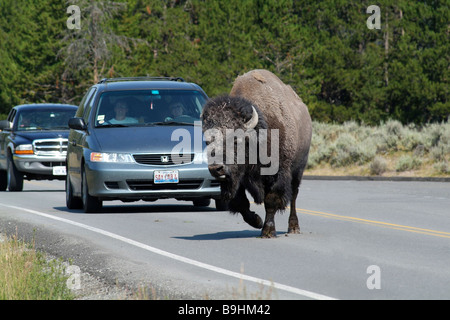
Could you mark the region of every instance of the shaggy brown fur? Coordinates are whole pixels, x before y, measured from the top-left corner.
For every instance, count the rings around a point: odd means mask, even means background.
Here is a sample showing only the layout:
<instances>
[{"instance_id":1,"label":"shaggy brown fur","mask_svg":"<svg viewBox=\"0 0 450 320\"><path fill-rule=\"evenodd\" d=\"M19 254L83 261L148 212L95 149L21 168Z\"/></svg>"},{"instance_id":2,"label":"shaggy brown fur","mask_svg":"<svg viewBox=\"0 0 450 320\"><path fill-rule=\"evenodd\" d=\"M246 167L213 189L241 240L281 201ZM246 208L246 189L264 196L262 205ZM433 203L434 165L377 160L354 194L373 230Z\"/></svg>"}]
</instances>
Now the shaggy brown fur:
<instances>
[{"instance_id":1,"label":"shaggy brown fur","mask_svg":"<svg viewBox=\"0 0 450 320\"><path fill-rule=\"evenodd\" d=\"M245 221L257 228L263 228L262 237L272 237L276 236L274 216L277 211L283 210L290 204L291 208L289 219L288 233L300 233L295 203L299 187L307 162L312 132L311 125L311 120L306 106L290 86L285 85L277 76L266 70L253 70L237 78L229 96L223 96L210 100L204 108L202 119L204 131L212 128L221 130L243 128L246 122L252 118L252 105L258 114L258 123L254 129L257 131L261 129L279 129L279 169L276 174L268 176L260 175L261 163L254 165L248 163L244 164L230 164L218 163L210 164L209 168L212 175L223 178L221 184L223 197L229 200L230 211L241 213ZM264 203L266 211L266 216L264 224L260 217L250 210L250 204L245 194L245 190L249 191L256 203ZM268 140L269 145L274 142Z\"/></svg>"}]
</instances>

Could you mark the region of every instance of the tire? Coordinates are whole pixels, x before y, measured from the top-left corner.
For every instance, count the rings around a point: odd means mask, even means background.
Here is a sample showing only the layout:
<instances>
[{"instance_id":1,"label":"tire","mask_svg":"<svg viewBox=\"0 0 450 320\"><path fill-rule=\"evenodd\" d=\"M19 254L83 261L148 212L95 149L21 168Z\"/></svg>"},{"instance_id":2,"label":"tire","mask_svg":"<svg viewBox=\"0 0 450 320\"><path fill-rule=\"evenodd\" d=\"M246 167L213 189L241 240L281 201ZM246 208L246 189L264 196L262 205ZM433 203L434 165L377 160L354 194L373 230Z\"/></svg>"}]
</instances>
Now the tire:
<instances>
[{"instance_id":1,"label":"tire","mask_svg":"<svg viewBox=\"0 0 450 320\"><path fill-rule=\"evenodd\" d=\"M24 180L23 178L23 174L17 170L12 159L12 155L8 157L7 172L7 186L9 191L22 191L23 189L23 184Z\"/></svg>"},{"instance_id":2,"label":"tire","mask_svg":"<svg viewBox=\"0 0 450 320\"><path fill-rule=\"evenodd\" d=\"M84 212L89 213L93 213L100 212L102 208L102 201L97 198L90 195L87 183L86 174L84 167L82 169L82 204Z\"/></svg>"},{"instance_id":3,"label":"tire","mask_svg":"<svg viewBox=\"0 0 450 320\"><path fill-rule=\"evenodd\" d=\"M229 209L228 202L220 199L215 199L215 202L216 210L221 211L227 211Z\"/></svg>"},{"instance_id":4,"label":"tire","mask_svg":"<svg viewBox=\"0 0 450 320\"><path fill-rule=\"evenodd\" d=\"M205 207L210 205L210 199L208 198L198 198L200 199L193 200L193 205L196 207Z\"/></svg>"},{"instance_id":5,"label":"tire","mask_svg":"<svg viewBox=\"0 0 450 320\"><path fill-rule=\"evenodd\" d=\"M0 191L6 191L7 187L7 171L5 170L0 170Z\"/></svg>"},{"instance_id":6,"label":"tire","mask_svg":"<svg viewBox=\"0 0 450 320\"><path fill-rule=\"evenodd\" d=\"M83 204L81 198L73 196L73 191L72 186L70 181L70 177L67 173L65 185L66 197L66 205L68 209L79 209L83 208Z\"/></svg>"}]
</instances>

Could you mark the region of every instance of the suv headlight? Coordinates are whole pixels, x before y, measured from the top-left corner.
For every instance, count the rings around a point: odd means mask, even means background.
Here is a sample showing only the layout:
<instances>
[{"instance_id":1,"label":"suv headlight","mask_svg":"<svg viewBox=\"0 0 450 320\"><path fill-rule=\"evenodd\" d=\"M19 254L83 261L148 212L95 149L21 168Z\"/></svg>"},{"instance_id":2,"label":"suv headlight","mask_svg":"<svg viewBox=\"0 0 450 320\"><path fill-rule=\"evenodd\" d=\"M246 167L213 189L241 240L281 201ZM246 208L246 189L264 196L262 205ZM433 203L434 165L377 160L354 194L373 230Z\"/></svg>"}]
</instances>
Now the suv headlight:
<instances>
[{"instance_id":1,"label":"suv headlight","mask_svg":"<svg viewBox=\"0 0 450 320\"><path fill-rule=\"evenodd\" d=\"M18 145L15 149L15 154L34 154L33 147L31 144L21 144L23 145Z\"/></svg>"},{"instance_id":2,"label":"suv headlight","mask_svg":"<svg viewBox=\"0 0 450 320\"><path fill-rule=\"evenodd\" d=\"M123 163L131 163L135 162L131 154L113 153L108 153L92 152L90 155L90 160L93 162L104 162Z\"/></svg>"}]
</instances>

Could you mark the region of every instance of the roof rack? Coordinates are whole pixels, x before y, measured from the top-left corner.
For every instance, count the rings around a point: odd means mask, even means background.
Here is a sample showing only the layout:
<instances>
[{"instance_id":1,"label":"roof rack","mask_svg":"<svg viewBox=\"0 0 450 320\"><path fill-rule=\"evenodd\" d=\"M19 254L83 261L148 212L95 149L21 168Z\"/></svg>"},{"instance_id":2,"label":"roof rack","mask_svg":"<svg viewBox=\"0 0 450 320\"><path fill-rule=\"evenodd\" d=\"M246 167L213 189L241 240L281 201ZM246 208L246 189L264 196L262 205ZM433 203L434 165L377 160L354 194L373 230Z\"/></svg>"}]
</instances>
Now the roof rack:
<instances>
[{"instance_id":1,"label":"roof rack","mask_svg":"<svg viewBox=\"0 0 450 320\"><path fill-rule=\"evenodd\" d=\"M185 82L185 80L181 77L121 77L117 78L105 78L101 79L98 83L103 83L121 81L178 81Z\"/></svg>"}]
</instances>

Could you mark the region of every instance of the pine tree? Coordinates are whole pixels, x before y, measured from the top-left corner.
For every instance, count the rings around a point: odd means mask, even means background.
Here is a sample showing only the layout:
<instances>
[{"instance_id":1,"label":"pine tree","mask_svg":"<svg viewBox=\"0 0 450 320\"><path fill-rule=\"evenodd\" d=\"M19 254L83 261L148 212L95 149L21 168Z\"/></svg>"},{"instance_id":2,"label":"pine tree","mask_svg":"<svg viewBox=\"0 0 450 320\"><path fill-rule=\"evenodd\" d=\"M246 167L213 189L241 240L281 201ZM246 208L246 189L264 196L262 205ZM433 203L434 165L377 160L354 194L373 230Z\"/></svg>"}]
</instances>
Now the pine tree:
<instances>
[{"instance_id":1,"label":"pine tree","mask_svg":"<svg viewBox=\"0 0 450 320\"><path fill-rule=\"evenodd\" d=\"M129 49L129 45L126 37L118 35L111 30L111 21L118 12L124 7L125 3L120 3L108 1L71 0L66 3L76 5L81 9L82 16L81 23L81 29L68 29L62 42L64 46L59 52L64 58L65 70L63 74L64 79L70 76L82 75L86 72L92 75L92 79L93 83L97 83L101 77L113 67L110 62L113 54L113 47L117 46L124 49Z\"/></svg>"},{"instance_id":2,"label":"pine tree","mask_svg":"<svg viewBox=\"0 0 450 320\"><path fill-rule=\"evenodd\" d=\"M406 123L420 123L446 121L450 113L449 90L449 59L450 45L448 27L450 11L445 1L379 0L381 29L368 29L366 22L369 16L366 11L368 4L352 0L327 0L316 2L305 0L124 0L117 1L99 0L73 0L64 2L59 0L1 0L0 5L0 114L6 114L12 105L25 102L66 102L77 103L88 87L102 77L121 76L180 76L201 85L210 96L228 92L237 76L254 68L265 68L275 73L302 97L315 120L341 122L353 120L376 125L391 118ZM67 28L67 7L72 4L81 7L81 30Z\"/></svg>"}]
</instances>

